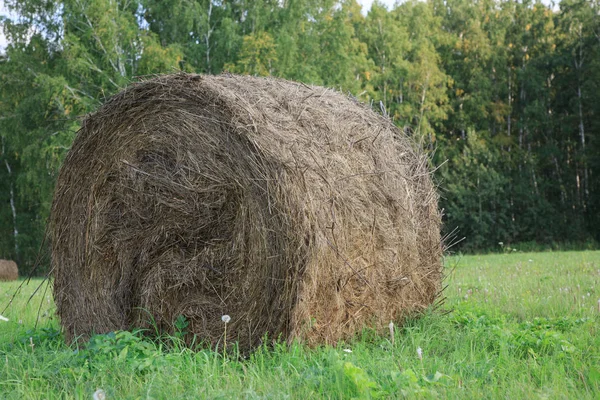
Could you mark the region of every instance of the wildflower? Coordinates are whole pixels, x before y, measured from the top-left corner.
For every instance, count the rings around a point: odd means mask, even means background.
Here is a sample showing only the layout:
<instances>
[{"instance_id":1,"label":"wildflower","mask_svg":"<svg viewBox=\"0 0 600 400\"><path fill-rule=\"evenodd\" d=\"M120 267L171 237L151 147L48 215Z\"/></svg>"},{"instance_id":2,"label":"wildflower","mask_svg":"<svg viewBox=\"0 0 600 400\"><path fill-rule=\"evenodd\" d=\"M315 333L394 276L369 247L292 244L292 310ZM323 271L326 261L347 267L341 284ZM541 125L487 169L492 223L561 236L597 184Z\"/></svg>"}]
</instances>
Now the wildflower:
<instances>
[{"instance_id":1,"label":"wildflower","mask_svg":"<svg viewBox=\"0 0 600 400\"><path fill-rule=\"evenodd\" d=\"M500 242L497 243L501 246L505 245L504 244L504 243L500 241Z\"/></svg>"},{"instance_id":2,"label":"wildflower","mask_svg":"<svg viewBox=\"0 0 600 400\"><path fill-rule=\"evenodd\" d=\"M225 325L223 339L224 337L223 348L224 353L226 356L227 346L227 324L230 322L231 318L229 315L226 314L221 317L221 318Z\"/></svg>"},{"instance_id":3,"label":"wildflower","mask_svg":"<svg viewBox=\"0 0 600 400\"><path fill-rule=\"evenodd\" d=\"M93 394L93 400L105 400L106 398L106 393L101 389L97 389Z\"/></svg>"},{"instance_id":4,"label":"wildflower","mask_svg":"<svg viewBox=\"0 0 600 400\"><path fill-rule=\"evenodd\" d=\"M420 361L421 360L422 362L423 358L422 350L419 346L416 351L417 351L417 355Z\"/></svg>"},{"instance_id":5,"label":"wildflower","mask_svg":"<svg viewBox=\"0 0 600 400\"><path fill-rule=\"evenodd\" d=\"M8 322L9 320L9 319L1 315L0 316L0 320L3 321Z\"/></svg>"}]
</instances>

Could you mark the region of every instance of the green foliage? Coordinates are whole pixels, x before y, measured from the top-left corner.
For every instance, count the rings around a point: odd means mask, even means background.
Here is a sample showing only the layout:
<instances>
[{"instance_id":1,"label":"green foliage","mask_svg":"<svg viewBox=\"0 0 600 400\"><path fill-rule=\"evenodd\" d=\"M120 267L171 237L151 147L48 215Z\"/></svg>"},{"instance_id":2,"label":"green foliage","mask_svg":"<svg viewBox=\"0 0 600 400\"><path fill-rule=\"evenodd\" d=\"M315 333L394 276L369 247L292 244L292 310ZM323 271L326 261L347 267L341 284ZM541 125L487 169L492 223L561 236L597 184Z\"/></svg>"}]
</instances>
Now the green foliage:
<instances>
[{"instance_id":1,"label":"green foliage","mask_svg":"<svg viewBox=\"0 0 600 400\"><path fill-rule=\"evenodd\" d=\"M455 232L456 238L467 237L456 247L464 252L498 249L497 243L536 243L540 246L554 246L558 243L597 243L600 239L600 85L600 1L562 0L558 11L531 0L519 2L503 0L438 0L398 2L390 11L377 2L365 15L356 0L225 1L205 0L5 0L5 6L19 18L2 17L0 23L9 44L0 59L0 258L17 259L24 274L32 267L42 245L56 173L78 129L81 116L96 109L101 102L140 76L183 70L202 73L233 72L265 76L269 75L337 88L351 94L389 116L406 134L411 135L430 153L442 194L441 207L445 209L445 234Z\"/></svg>"},{"instance_id":2,"label":"green foliage","mask_svg":"<svg viewBox=\"0 0 600 400\"><path fill-rule=\"evenodd\" d=\"M258 32L244 37L237 64L228 64L225 68L237 73L264 76L272 75L274 64L277 60L275 43L272 37L267 32Z\"/></svg>"},{"instance_id":3,"label":"green foliage","mask_svg":"<svg viewBox=\"0 0 600 400\"><path fill-rule=\"evenodd\" d=\"M506 351L516 357L527 358L531 357L536 358L542 355L570 354L576 351L575 346L569 342L568 336L569 330L590 321L584 318L576 319L562 317L554 319L540 318L535 318L531 321L526 321L515 326L514 330L506 329L507 320L497 320L491 319L485 315L478 315L471 312L457 312L453 317L457 327L462 328L474 333L478 333L485 337L486 345L485 349L487 353Z\"/></svg>"},{"instance_id":4,"label":"green foliage","mask_svg":"<svg viewBox=\"0 0 600 400\"><path fill-rule=\"evenodd\" d=\"M364 370L350 362L344 362L342 367L343 373L353 384L357 392L358 398L373 398L375 399L384 397L384 393L379 388L379 386Z\"/></svg>"},{"instance_id":5,"label":"green foliage","mask_svg":"<svg viewBox=\"0 0 600 400\"><path fill-rule=\"evenodd\" d=\"M173 325L175 329L174 336L178 339L182 340L187 334L188 333L187 328L189 325L189 323L183 315L179 315L176 319Z\"/></svg>"},{"instance_id":6,"label":"green foliage","mask_svg":"<svg viewBox=\"0 0 600 400\"><path fill-rule=\"evenodd\" d=\"M92 373L105 373L108 368L120 367L136 373L145 373L153 371L158 371L159 367L164 363L164 359L156 345L144 339L139 332L118 331L102 335L93 336L86 345L78 354L82 359L82 363L90 368Z\"/></svg>"}]
</instances>

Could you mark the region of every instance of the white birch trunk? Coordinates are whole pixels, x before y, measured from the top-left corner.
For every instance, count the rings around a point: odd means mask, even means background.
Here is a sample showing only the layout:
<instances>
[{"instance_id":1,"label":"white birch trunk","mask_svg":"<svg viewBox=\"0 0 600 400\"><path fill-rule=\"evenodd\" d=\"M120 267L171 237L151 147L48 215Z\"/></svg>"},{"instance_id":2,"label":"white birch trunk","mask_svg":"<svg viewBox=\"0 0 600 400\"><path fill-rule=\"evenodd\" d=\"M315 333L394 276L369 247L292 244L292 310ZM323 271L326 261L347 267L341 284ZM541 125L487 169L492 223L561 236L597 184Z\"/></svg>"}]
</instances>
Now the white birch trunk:
<instances>
[{"instance_id":1,"label":"white birch trunk","mask_svg":"<svg viewBox=\"0 0 600 400\"><path fill-rule=\"evenodd\" d=\"M10 205L12 214L13 222L13 231L14 243L15 255L18 261L19 252L18 239L17 214L15 203L14 186L12 176L12 169L6 157L4 161L9 176L10 186L9 192L10 196ZM5 156L5 149L4 138L2 138L2 152L0 156Z\"/></svg>"}]
</instances>

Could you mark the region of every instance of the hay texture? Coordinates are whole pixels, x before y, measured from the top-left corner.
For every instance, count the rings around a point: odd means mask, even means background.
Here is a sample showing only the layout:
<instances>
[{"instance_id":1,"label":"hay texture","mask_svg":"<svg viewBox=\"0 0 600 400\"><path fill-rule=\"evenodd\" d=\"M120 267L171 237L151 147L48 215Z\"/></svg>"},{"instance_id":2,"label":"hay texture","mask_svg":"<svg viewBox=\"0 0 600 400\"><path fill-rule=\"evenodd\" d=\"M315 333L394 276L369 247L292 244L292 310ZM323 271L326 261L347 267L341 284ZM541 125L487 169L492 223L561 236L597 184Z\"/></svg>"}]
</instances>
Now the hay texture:
<instances>
[{"instance_id":1,"label":"hay texture","mask_svg":"<svg viewBox=\"0 0 600 400\"><path fill-rule=\"evenodd\" d=\"M14 261L6 260L0 260L0 281L13 281L18 279L18 269L17 265Z\"/></svg>"},{"instance_id":2,"label":"hay texture","mask_svg":"<svg viewBox=\"0 0 600 400\"><path fill-rule=\"evenodd\" d=\"M441 267L440 216L426 156L388 120L354 100L332 90L282 80L229 75L211 76L179 74L159 77L131 85L85 119L59 174L51 215L52 262L56 305L67 339L115 330L155 326L161 331L173 332L173 323L181 314L190 322L187 331L212 344L223 343L223 314L232 316L227 328L227 343L238 341L242 351L258 346L264 336L303 340L307 344L333 343L369 326L379 329L431 304L440 291Z\"/></svg>"}]
</instances>

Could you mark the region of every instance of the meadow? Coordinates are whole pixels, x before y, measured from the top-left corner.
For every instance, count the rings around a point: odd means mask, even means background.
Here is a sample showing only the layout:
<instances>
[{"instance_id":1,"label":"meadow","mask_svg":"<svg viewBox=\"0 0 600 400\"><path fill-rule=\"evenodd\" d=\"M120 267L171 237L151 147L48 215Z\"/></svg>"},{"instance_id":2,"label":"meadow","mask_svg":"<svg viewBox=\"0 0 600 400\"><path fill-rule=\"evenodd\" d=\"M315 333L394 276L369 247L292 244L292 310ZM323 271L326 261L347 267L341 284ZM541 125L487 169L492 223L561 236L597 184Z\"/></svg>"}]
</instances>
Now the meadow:
<instances>
[{"instance_id":1,"label":"meadow","mask_svg":"<svg viewBox=\"0 0 600 400\"><path fill-rule=\"evenodd\" d=\"M138 332L120 332L96 336L87 344L66 346L61 336L49 289L44 286L27 302L42 280L32 280L3 314L9 321L0 321L0 399L91 399L96 389L103 389L107 399L264 398L322 398L341 399L358 398L493 398L592 399L600 397L600 289L600 252L582 252L510 253L479 256L453 256L446 259L445 304L437 310L429 310L421 317L408 320L391 334L377 334L367 329L350 342L312 349L296 344L269 343L245 359L232 352L226 355L207 349L191 351L181 346L178 335L151 341ZM20 282L0 283L0 309L4 309ZM185 321L181 321L181 330L185 331Z\"/></svg>"}]
</instances>

